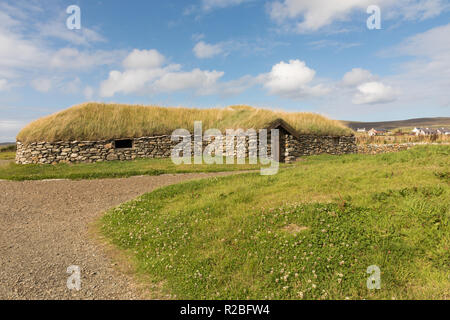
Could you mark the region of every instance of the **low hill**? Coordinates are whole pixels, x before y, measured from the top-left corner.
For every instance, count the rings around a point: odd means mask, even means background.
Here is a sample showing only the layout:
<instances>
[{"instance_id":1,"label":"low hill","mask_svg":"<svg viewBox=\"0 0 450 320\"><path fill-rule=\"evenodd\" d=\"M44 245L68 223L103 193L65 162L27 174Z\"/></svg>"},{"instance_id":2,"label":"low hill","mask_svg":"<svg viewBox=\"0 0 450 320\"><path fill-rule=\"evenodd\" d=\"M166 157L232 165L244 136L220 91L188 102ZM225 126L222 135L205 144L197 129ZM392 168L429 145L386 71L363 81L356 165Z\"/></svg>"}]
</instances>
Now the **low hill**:
<instances>
[{"instance_id":1,"label":"low hill","mask_svg":"<svg viewBox=\"0 0 450 320\"><path fill-rule=\"evenodd\" d=\"M375 128L396 129L401 128L424 127L445 127L450 126L450 117L436 117L434 118L419 118L404 120L393 121L375 122L365 122L345 121L341 121L346 125L355 131L358 128L364 128L368 129Z\"/></svg>"},{"instance_id":2,"label":"low hill","mask_svg":"<svg viewBox=\"0 0 450 320\"><path fill-rule=\"evenodd\" d=\"M339 121L329 119L318 114L298 112L294 113L255 108L247 106L233 106L221 109L168 108L164 107L93 103L85 103L37 120L29 124L18 134L17 140L26 143L41 141L59 141L80 140L78 141L117 139L170 134L176 129L183 128L193 132L194 121L202 121L203 129L215 128L220 130L241 128L246 129L252 128L257 129L265 128L272 122L281 118L301 134L332 135L350 135L354 132Z\"/></svg>"}]
</instances>

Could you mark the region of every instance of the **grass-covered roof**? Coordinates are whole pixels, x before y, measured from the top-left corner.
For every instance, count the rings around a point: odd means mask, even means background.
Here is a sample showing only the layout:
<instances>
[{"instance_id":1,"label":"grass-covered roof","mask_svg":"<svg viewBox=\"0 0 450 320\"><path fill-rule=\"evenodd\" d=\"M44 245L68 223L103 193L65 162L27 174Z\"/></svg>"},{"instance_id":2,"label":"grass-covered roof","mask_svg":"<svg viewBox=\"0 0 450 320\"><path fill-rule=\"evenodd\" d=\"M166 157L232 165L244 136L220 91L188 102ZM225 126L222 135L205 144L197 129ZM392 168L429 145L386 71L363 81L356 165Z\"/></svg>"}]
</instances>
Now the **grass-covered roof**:
<instances>
[{"instance_id":1,"label":"grass-covered roof","mask_svg":"<svg viewBox=\"0 0 450 320\"><path fill-rule=\"evenodd\" d=\"M338 121L329 119L321 115L313 113L275 111L244 106L233 106L221 109L169 108L165 107L115 104L91 103L85 103L37 120L26 126L17 136L17 140L25 143L45 141L49 142L60 141L89 141L139 137L170 134L176 129L185 128L192 132L194 121L203 121L203 129L216 128L221 130L242 128L247 129L251 128L258 129L267 128L274 120L282 119L292 127L300 134L329 135L351 135L353 131Z\"/></svg>"}]
</instances>

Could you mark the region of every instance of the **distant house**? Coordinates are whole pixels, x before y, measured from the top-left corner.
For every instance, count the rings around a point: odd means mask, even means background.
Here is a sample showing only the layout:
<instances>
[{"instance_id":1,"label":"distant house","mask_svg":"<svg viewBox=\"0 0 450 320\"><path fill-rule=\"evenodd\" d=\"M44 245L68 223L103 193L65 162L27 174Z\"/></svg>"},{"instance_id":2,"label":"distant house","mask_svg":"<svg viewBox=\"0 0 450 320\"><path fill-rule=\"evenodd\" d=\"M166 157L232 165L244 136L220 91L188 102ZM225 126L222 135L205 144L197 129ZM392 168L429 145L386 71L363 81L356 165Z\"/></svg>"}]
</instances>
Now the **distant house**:
<instances>
[{"instance_id":1,"label":"distant house","mask_svg":"<svg viewBox=\"0 0 450 320\"><path fill-rule=\"evenodd\" d=\"M372 129L368 131L369 136L382 136L387 134L389 132L385 129L377 128L372 128Z\"/></svg>"},{"instance_id":2,"label":"distant house","mask_svg":"<svg viewBox=\"0 0 450 320\"><path fill-rule=\"evenodd\" d=\"M357 132L364 133L366 132L366 128L357 128Z\"/></svg>"},{"instance_id":3,"label":"distant house","mask_svg":"<svg viewBox=\"0 0 450 320\"><path fill-rule=\"evenodd\" d=\"M437 134L444 135L450 135L450 128L438 128L437 130Z\"/></svg>"},{"instance_id":4,"label":"distant house","mask_svg":"<svg viewBox=\"0 0 450 320\"><path fill-rule=\"evenodd\" d=\"M438 130L430 128L416 128L412 131L418 136L424 136L440 134L438 132Z\"/></svg>"}]
</instances>

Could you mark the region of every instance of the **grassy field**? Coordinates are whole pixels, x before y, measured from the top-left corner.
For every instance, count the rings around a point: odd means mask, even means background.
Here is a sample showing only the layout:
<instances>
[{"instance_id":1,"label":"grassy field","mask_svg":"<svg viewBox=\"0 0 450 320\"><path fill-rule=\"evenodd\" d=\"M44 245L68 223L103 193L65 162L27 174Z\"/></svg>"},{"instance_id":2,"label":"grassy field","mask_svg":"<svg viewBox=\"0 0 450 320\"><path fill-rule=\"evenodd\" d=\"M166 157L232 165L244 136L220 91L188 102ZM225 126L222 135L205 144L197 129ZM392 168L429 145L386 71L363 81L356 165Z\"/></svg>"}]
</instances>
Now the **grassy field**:
<instances>
[{"instance_id":1,"label":"grassy field","mask_svg":"<svg viewBox=\"0 0 450 320\"><path fill-rule=\"evenodd\" d=\"M449 299L450 236L449 221L450 199L450 146L425 146L402 152L379 155L314 156L282 170L276 176L261 176L256 173L190 182L159 189L115 208L106 213L101 221L101 232L135 264L137 274L148 282L155 283L176 298L199 299ZM366 284L368 276L367 267L377 265L381 271L381 290L368 290Z\"/></svg>"},{"instance_id":2,"label":"grassy field","mask_svg":"<svg viewBox=\"0 0 450 320\"><path fill-rule=\"evenodd\" d=\"M138 137L170 134L176 129L183 128L193 132L194 121L202 121L203 129L215 128L220 130L241 128L246 129L252 128L257 129L265 128L273 121L281 118L286 121L300 133L309 134L352 135L353 131L338 121L332 120L318 114L303 112L285 112L254 108L247 106L236 106L220 109L168 108L153 106L137 106L113 104L85 103L37 120L29 124L18 134L17 139L24 142L71 140L95 140Z\"/></svg>"},{"instance_id":3,"label":"grassy field","mask_svg":"<svg viewBox=\"0 0 450 320\"><path fill-rule=\"evenodd\" d=\"M0 152L0 160L14 160L15 158L15 152Z\"/></svg>"},{"instance_id":4,"label":"grassy field","mask_svg":"<svg viewBox=\"0 0 450 320\"><path fill-rule=\"evenodd\" d=\"M13 144L11 145L0 146L0 160L14 160L15 158L15 154L16 146Z\"/></svg>"},{"instance_id":5,"label":"grassy field","mask_svg":"<svg viewBox=\"0 0 450 320\"><path fill-rule=\"evenodd\" d=\"M127 177L141 175L155 175L179 173L212 172L220 172L242 170L259 170L262 165L229 165L225 164L221 165L216 164L214 165L176 165L169 159L140 159L132 161L112 161L95 163L89 164L85 163L73 164L42 165L38 164L20 165L13 163L0 164L0 179L20 181L27 180L58 179L88 179L111 178ZM7 160L14 159L15 153L0 153L0 159Z\"/></svg>"}]
</instances>

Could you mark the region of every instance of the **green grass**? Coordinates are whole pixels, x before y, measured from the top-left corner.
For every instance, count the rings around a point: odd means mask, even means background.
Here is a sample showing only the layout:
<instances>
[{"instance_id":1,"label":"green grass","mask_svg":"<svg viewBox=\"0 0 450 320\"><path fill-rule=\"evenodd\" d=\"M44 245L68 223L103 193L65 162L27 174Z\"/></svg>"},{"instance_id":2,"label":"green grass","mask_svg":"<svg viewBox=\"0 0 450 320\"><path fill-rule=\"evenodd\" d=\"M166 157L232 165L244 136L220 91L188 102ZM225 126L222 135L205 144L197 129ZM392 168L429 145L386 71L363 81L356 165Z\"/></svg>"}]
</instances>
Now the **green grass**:
<instances>
[{"instance_id":1,"label":"green grass","mask_svg":"<svg viewBox=\"0 0 450 320\"><path fill-rule=\"evenodd\" d=\"M5 151L4 152L0 152L0 160L14 160L15 158L15 154L17 153L13 152Z\"/></svg>"},{"instance_id":2,"label":"green grass","mask_svg":"<svg viewBox=\"0 0 450 320\"><path fill-rule=\"evenodd\" d=\"M146 106L92 103L85 103L37 120L26 126L17 136L17 140L25 143L43 141L53 142L62 140L66 141L79 140L101 140L138 137L171 134L175 129L184 128L193 133L194 121L202 121L203 130L213 128L221 130L242 128L247 129L251 128L258 129L266 128L270 123L280 118L287 122L301 134L334 135L352 135L353 131L338 121L329 119L319 114L304 112L285 112L254 108L247 106L235 106L219 109L169 108L154 106Z\"/></svg>"},{"instance_id":3,"label":"green grass","mask_svg":"<svg viewBox=\"0 0 450 320\"><path fill-rule=\"evenodd\" d=\"M428 146L397 153L377 155L312 156L290 168L284 168L276 176L261 176L257 173L189 182L159 189L108 211L101 221L101 232L115 245L122 249L135 265L137 274L145 276L146 281L162 284L164 290L177 298L200 299L448 299L450 295L449 269L450 265L449 247L450 243L449 215L450 203L450 146ZM381 290L367 290L366 283L368 276L366 270L372 264L381 268Z\"/></svg>"},{"instance_id":4,"label":"green grass","mask_svg":"<svg viewBox=\"0 0 450 320\"><path fill-rule=\"evenodd\" d=\"M15 158L16 145L15 144L11 144L11 145L0 146L0 160L14 160Z\"/></svg>"},{"instance_id":5,"label":"green grass","mask_svg":"<svg viewBox=\"0 0 450 320\"><path fill-rule=\"evenodd\" d=\"M55 164L57 165L39 164L19 165L12 162L4 164L0 164L0 179L20 181L27 180L60 179L73 179L71 180L84 179L115 178L142 175L155 175L181 173L218 172L245 170L259 170L261 166L248 164L244 165L229 165L225 164L203 165L176 165L169 159L140 159L132 161L112 161L95 163L89 164L85 163L73 164ZM12 154L8 157L4 159L14 158ZM0 153L0 159L2 159L2 153Z\"/></svg>"}]
</instances>

